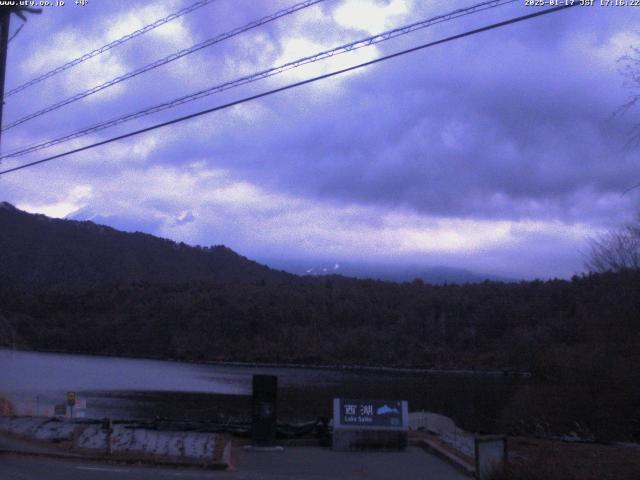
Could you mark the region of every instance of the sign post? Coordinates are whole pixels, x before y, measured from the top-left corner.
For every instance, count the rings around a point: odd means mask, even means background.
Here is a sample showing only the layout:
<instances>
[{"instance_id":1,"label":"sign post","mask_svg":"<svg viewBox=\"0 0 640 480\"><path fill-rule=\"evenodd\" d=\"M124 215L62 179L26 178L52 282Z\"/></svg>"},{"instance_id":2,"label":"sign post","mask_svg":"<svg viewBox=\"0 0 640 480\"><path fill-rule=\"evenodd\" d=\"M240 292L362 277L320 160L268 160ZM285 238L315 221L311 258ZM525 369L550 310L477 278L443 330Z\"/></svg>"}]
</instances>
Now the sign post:
<instances>
[{"instance_id":1,"label":"sign post","mask_svg":"<svg viewBox=\"0 0 640 480\"><path fill-rule=\"evenodd\" d=\"M73 409L76 403L76 392L74 391L68 391L67 394L67 404L70 408L70 417L73 418Z\"/></svg>"},{"instance_id":2,"label":"sign post","mask_svg":"<svg viewBox=\"0 0 640 480\"><path fill-rule=\"evenodd\" d=\"M333 450L362 450L371 448L397 450L406 448L408 440L408 401L396 400L370 400L334 399L334 410Z\"/></svg>"},{"instance_id":3,"label":"sign post","mask_svg":"<svg viewBox=\"0 0 640 480\"><path fill-rule=\"evenodd\" d=\"M105 417L102 422L102 430L105 431L107 437L106 442L106 455L109 456L112 454L112 441L113 425L112 421L110 417Z\"/></svg>"}]
</instances>

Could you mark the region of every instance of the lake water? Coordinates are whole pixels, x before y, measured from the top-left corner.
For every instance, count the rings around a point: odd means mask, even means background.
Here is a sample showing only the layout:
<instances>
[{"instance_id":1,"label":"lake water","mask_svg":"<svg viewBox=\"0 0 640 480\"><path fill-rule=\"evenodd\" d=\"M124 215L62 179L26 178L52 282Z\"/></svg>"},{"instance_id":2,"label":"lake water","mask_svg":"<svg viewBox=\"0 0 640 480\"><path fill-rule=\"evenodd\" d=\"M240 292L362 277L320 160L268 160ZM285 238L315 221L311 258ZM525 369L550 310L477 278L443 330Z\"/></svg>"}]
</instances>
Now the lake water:
<instances>
[{"instance_id":1,"label":"lake water","mask_svg":"<svg viewBox=\"0 0 640 480\"><path fill-rule=\"evenodd\" d=\"M173 419L206 420L231 417L236 420L249 420L252 374L278 375L279 389L278 413L281 421L304 421L330 415L333 397L409 400L410 411L428 410L451 416L462 426L471 430L490 430L503 409L522 381L510 377L448 373L428 373L412 371L386 371L213 365L154 360L0 350L0 394L10 400L19 414L51 415L54 405L64 403L67 391L73 391L87 404L83 412L87 417L100 418L108 416L119 419L150 419L158 416Z\"/></svg>"}]
</instances>

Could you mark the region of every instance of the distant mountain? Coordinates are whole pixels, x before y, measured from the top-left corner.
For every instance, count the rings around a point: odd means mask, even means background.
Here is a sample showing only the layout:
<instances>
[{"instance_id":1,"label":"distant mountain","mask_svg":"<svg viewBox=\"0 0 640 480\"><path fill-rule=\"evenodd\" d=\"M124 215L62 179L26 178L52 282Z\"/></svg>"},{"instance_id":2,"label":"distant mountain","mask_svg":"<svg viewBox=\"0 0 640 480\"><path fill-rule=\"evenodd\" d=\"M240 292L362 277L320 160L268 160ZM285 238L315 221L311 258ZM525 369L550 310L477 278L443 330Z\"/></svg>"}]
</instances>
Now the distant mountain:
<instances>
[{"instance_id":1,"label":"distant mountain","mask_svg":"<svg viewBox=\"0 0 640 480\"><path fill-rule=\"evenodd\" d=\"M126 233L88 221L61 220L22 211L3 201L0 205L0 284L35 288L59 285L92 285L138 281L163 282L177 282L195 280L208 280L224 282L251 282L263 280L280 280L291 275L273 270L239 255L225 246L194 247L141 233Z\"/></svg>"},{"instance_id":2,"label":"distant mountain","mask_svg":"<svg viewBox=\"0 0 640 480\"><path fill-rule=\"evenodd\" d=\"M300 260L267 260L268 265L287 272L276 270L247 259L224 246L196 247L138 232L130 233L87 221L53 219L42 215L24 212L5 202L0 202L0 283L17 286L37 288L60 285L77 285L84 286L139 281L168 283L196 280L209 280L221 282L253 282L263 280L283 280L293 275L308 276L339 275L347 277L376 279L386 281L405 282L419 278L426 283L436 284L455 283L460 284L481 282L485 280L506 281L510 279L442 266L433 267L382 265L351 262L312 263Z\"/></svg>"},{"instance_id":3,"label":"distant mountain","mask_svg":"<svg viewBox=\"0 0 640 480\"><path fill-rule=\"evenodd\" d=\"M518 281L510 278L487 274L483 274L464 269L441 266L412 266L373 264L349 262L338 262L314 263L302 261L268 260L265 262L274 267L299 275L321 276L328 275L339 275L363 279L367 278L386 281L405 282L420 279L426 283L437 284L444 284L451 283L455 284L478 283L486 280L507 282Z\"/></svg>"}]
</instances>

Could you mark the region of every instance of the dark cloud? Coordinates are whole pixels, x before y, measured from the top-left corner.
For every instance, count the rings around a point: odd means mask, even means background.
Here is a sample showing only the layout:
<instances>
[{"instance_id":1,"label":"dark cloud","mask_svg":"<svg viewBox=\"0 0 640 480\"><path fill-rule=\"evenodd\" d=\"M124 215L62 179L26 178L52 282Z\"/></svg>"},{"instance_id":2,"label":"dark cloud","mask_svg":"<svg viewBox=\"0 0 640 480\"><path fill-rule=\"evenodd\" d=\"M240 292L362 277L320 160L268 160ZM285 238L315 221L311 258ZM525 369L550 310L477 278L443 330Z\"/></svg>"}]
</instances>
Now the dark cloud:
<instances>
[{"instance_id":1,"label":"dark cloud","mask_svg":"<svg viewBox=\"0 0 640 480\"><path fill-rule=\"evenodd\" d=\"M250 184L264 191L330 211L338 208L343 227L351 214L359 228L384 229L383 216L395 210L430 218L525 222L587 226L595 231L622 222L638 207L637 194L619 195L640 179L639 151L625 148L630 128L638 119L637 112L611 117L627 96L616 60L632 44L640 42L638 9L578 8L424 50L342 78L300 88L156 132L147 146L138 139L63 160L65 167L40 167L67 169L76 183L89 183L97 193L105 179L127 170L163 167L188 170L194 163L225 172L226 178ZM56 135L215 84L273 65L296 37L326 48L369 34L338 25L331 15L342 1L335 0L314 11L297 14L143 76L3 134L5 149ZM136 40L82 70L69 72L7 103L5 118L10 120L178 49L287 6L289 2L219 1L180 22L172 32ZM100 205L91 205L91 215L123 228L179 235L170 226L188 238L214 240L212 236L271 255L276 246L251 237L250 218L234 225L235 211L207 211L196 197L187 205L168 190L165 196L145 192L142 184L132 199L121 198L118 216L100 212ZM569 274L579 269L578 239L551 240L528 232L525 238L470 257L457 252L447 262L462 267L472 264L510 276L528 271ZM22 40L34 46L43 34L67 47L84 34L88 44L77 46L80 52L98 45L110 23L132 8L129 2L113 2L101 8L65 9L66 15L50 11L25 27ZM519 4L449 22L378 46L380 55L517 15L532 12ZM213 96L94 136L93 141L295 81L298 77L286 75ZM12 86L35 75L35 66L47 66L46 58L32 49L20 55L11 51L8 85ZM452 9L452 2L413 2L413 12L393 19L397 26ZM38 188L13 184L6 195L33 205L46 201L35 198ZM281 207L250 213L256 225L282 217L284 226L291 212ZM166 216L164 221L151 221L139 212L127 216L120 213L129 200ZM209 219L217 216L231 219L225 224ZM510 265L515 271L504 271L499 265ZM160 7L150 1L140 7ZM167 12L183 5L175 1ZM472 2L456 2L456 8Z\"/></svg>"},{"instance_id":2,"label":"dark cloud","mask_svg":"<svg viewBox=\"0 0 640 480\"><path fill-rule=\"evenodd\" d=\"M562 52L563 45L536 48L518 42L512 47L489 41L479 52L467 52L461 47L442 47L440 51L423 53L434 67L424 69L422 63L397 61L403 70L400 74L391 64L354 80L348 80L349 93L309 113L292 111L289 119L278 118L279 131L264 132L260 127L250 130L264 148L254 162L257 177L274 172L272 180L281 188L294 188L296 192L368 203L409 204L420 211L445 215L479 215L500 218L539 217L578 221L566 205L581 196L583 201L597 203L597 196L622 192L629 184L629 179L640 176L636 152L623 149L631 117L610 118L625 96L613 63L595 68L581 64L577 51ZM458 67L444 73L437 68L449 63ZM492 46L501 53L499 58L488 56ZM584 22L578 27L591 29L594 25ZM577 27L574 36L579 38L584 31ZM274 168L262 169L265 161ZM583 194L592 191L591 200Z\"/></svg>"}]
</instances>

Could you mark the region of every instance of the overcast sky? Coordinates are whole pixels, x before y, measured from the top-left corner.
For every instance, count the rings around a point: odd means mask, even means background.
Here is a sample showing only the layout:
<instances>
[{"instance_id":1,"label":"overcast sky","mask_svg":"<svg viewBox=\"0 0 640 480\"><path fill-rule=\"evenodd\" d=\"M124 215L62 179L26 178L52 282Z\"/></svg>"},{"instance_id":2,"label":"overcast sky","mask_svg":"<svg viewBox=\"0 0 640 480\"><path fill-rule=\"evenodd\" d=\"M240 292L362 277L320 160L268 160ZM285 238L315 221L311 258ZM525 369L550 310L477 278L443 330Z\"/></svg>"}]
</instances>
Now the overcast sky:
<instances>
[{"instance_id":1,"label":"overcast sky","mask_svg":"<svg viewBox=\"0 0 640 480\"><path fill-rule=\"evenodd\" d=\"M451 266L519 278L567 277L581 271L586 238L631 220L640 205L640 188L622 196L623 191L640 181L640 150L626 147L631 126L640 120L640 109L612 117L629 96L618 59L640 43L640 7L578 7L416 52L350 74L291 90L159 130L0 177L0 198L28 211L63 218L89 219L130 231L138 230L192 244L224 244L249 258L336 262L345 261ZM188 56L2 133L3 153L358 39L477 3L465 0L329 0ZM219 0L5 100L4 124L181 49L292 5L296 0ZM190 4L193 0L90 0L83 8L68 0L65 7L47 7L40 16L32 16L10 45L5 87L12 88L48 70ZM88 143L507 18L536 11L522 1L440 24L396 39L224 92L47 150L2 162L4 169ZM12 31L21 23L13 16Z\"/></svg>"}]
</instances>

